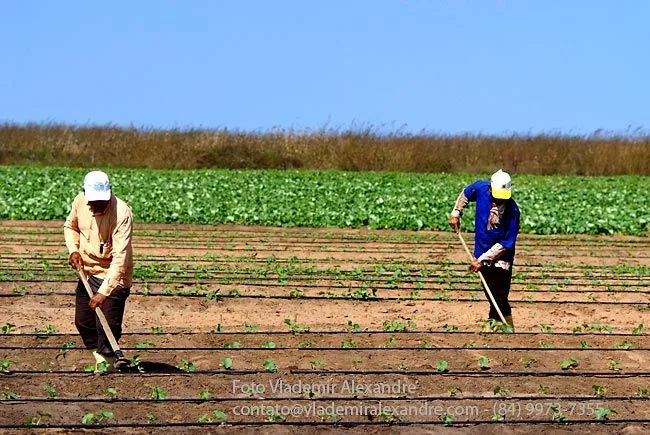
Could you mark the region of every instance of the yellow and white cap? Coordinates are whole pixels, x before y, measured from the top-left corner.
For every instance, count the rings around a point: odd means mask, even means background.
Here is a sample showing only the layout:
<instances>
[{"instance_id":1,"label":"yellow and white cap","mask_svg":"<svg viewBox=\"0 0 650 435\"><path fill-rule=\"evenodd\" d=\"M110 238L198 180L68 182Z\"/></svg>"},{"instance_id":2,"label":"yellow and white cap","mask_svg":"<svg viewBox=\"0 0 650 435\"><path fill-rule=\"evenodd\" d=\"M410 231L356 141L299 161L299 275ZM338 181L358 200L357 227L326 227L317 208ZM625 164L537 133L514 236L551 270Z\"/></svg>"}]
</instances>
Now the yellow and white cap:
<instances>
[{"instance_id":1,"label":"yellow and white cap","mask_svg":"<svg viewBox=\"0 0 650 435\"><path fill-rule=\"evenodd\" d=\"M497 199L507 199L511 198L512 192L512 183L511 178L509 174L500 169L491 176L491 192L493 197Z\"/></svg>"}]
</instances>

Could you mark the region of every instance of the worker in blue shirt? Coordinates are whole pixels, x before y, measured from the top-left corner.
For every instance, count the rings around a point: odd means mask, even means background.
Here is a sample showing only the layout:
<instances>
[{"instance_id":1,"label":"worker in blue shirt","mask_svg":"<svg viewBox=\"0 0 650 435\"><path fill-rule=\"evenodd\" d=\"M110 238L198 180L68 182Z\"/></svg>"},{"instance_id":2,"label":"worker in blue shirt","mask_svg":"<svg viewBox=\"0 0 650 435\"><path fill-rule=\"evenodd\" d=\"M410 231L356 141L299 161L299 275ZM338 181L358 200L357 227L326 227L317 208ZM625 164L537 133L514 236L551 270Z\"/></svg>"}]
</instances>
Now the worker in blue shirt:
<instances>
[{"instance_id":1,"label":"worker in blue shirt","mask_svg":"<svg viewBox=\"0 0 650 435\"><path fill-rule=\"evenodd\" d=\"M460 228L460 218L469 202L476 202L474 259L470 265L470 271L481 272L495 300L507 323L514 328L511 309L508 299L510 289L515 250L516 239L519 231L520 212L517 204L512 197L512 184L510 175L500 169L492 175L490 180L479 180L464 188L461 192L451 213L449 224L454 231L458 232ZM489 319L500 320L496 309L490 301Z\"/></svg>"}]
</instances>

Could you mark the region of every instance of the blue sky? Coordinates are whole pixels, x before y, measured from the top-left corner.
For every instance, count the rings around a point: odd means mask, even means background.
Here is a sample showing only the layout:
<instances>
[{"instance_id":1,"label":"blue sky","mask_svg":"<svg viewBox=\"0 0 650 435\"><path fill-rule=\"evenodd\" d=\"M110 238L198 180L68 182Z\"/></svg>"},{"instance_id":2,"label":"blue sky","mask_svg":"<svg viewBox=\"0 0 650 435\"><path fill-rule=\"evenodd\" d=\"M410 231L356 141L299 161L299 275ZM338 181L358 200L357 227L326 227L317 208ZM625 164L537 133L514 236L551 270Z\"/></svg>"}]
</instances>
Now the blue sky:
<instances>
[{"instance_id":1,"label":"blue sky","mask_svg":"<svg viewBox=\"0 0 650 435\"><path fill-rule=\"evenodd\" d=\"M0 121L30 122L49 121L80 124L114 124L159 127L202 127L246 130L344 128L373 125L385 131L486 134L556 132L585 135L599 129L621 132L639 127L647 129L650 118L650 1L545 0L357 0L105 1L3 1L0 17Z\"/></svg>"}]
</instances>

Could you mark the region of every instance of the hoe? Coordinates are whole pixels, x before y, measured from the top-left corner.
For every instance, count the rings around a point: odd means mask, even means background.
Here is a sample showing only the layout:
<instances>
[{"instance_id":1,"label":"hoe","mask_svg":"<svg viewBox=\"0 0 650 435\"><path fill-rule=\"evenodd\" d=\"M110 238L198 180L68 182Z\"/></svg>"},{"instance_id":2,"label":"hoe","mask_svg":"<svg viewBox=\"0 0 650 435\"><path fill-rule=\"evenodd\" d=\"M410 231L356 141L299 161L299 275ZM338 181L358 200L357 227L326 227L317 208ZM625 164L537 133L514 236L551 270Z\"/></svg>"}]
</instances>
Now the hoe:
<instances>
[{"instance_id":1,"label":"hoe","mask_svg":"<svg viewBox=\"0 0 650 435\"><path fill-rule=\"evenodd\" d=\"M113 364L113 368L117 371L131 367L132 363L125 357L118 344L108 324L107 320L100 307L96 307L95 310L96 314L99 319L105 334L114 352L116 358ZM90 298L92 298L93 294L85 273L83 269L79 269L78 273L83 284Z\"/></svg>"}]
</instances>

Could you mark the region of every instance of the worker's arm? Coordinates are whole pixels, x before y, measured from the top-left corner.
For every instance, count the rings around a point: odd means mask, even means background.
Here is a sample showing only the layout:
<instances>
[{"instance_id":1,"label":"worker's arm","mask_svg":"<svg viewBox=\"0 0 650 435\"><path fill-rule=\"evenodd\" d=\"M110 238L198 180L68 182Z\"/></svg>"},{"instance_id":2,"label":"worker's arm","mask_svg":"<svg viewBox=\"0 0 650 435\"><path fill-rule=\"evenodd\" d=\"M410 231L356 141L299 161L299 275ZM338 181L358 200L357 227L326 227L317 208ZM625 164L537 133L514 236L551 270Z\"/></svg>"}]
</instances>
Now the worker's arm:
<instances>
[{"instance_id":1,"label":"worker's arm","mask_svg":"<svg viewBox=\"0 0 650 435\"><path fill-rule=\"evenodd\" d=\"M84 265L79 252L80 240L80 232L78 224L78 216L79 196L72 202L71 210L64 224L64 235L65 241L69 254L69 262L72 267L78 270Z\"/></svg>"},{"instance_id":2,"label":"worker's arm","mask_svg":"<svg viewBox=\"0 0 650 435\"><path fill-rule=\"evenodd\" d=\"M128 259L132 254L132 216L131 211L127 209L129 211L120 216L112 235L112 260L103 282L97 292L107 297L119 285L126 272Z\"/></svg>"},{"instance_id":3,"label":"worker's arm","mask_svg":"<svg viewBox=\"0 0 650 435\"><path fill-rule=\"evenodd\" d=\"M460 219L466 206L468 205L470 201L476 201L476 190L474 184L472 184L463 189L459 195L454 206L452 211L450 215L449 224L454 231L458 232L460 229Z\"/></svg>"}]
</instances>

